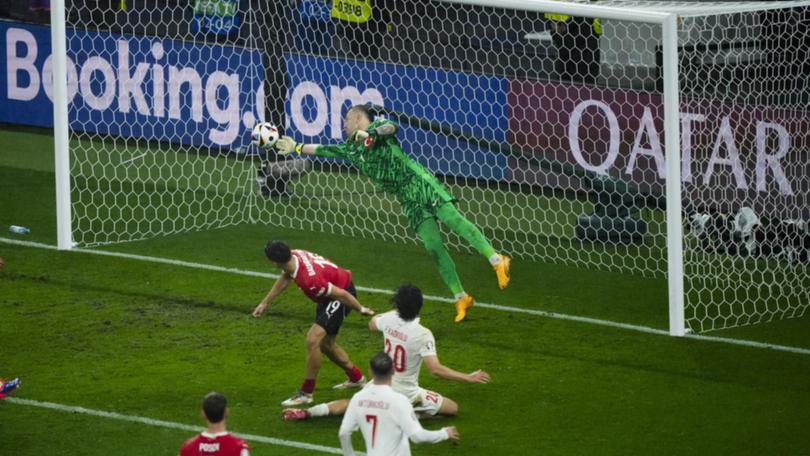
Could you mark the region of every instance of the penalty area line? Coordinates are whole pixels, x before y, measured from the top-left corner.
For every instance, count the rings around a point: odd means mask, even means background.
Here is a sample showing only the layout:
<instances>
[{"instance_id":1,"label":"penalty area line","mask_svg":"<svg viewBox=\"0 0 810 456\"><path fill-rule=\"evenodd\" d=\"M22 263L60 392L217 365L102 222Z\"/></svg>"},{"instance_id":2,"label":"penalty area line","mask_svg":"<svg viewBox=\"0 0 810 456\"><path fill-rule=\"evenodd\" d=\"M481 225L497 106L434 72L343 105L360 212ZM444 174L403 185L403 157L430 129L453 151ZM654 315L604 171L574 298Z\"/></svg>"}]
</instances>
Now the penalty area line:
<instances>
[{"instance_id":1,"label":"penalty area line","mask_svg":"<svg viewBox=\"0 0 810 456\"><path fill-rule=\"evenodd\" d=\"M5 401L14 404L53 410L69 413L76 413L120 421L135 423L164 428L181 430L196 433L206 431L203 427L168 421L138 416L98 410L81 407L14 397L9 397ZM236 436L247 441L294 448L332 454L343 454L340 448L331 447L258 435L230 432Z\"/></svg>"},{"instance_id":2,"label":"penalty area line","mask_svg":"<svg viewBox=\"0 0 810 456\"><path fill-rule=\"evenodd\" d=\"M480 302L476 302L474 306L505 312L516 313L616 328L657 335L670 335L667 330L633 324L532 309L521 308ZM70 252L82 253L130 259L190 268L255 277L274 279L279 278L277 274L226 267L200 263L156 257L100 250L73 248ZM688 334L682 337L688 339L721 343L756 348L761 348L806 355L810 355L810 349L798 347L787 346L755 341L697 334ZM53 250L58 250L56 246L42 243L0 237L0 243ZM393 295L392 290L360 286L356 286L357 290L369 293ZM424 295L425 300L436 302L454 303L454 299L430 295Z\"/></svg>"}]
</instances>

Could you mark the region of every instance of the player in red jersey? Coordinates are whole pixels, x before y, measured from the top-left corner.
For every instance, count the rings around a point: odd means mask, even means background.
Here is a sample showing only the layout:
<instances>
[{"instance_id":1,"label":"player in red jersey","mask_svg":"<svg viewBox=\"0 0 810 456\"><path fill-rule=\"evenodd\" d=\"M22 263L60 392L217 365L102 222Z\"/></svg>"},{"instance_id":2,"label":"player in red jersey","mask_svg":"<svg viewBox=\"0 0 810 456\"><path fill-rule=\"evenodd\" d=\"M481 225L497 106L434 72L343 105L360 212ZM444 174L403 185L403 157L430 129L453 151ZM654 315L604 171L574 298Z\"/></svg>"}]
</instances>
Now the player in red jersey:
<instances>
[{"instance_id":1,"label":"player in red jersey","mask_svg":"<svg viewBox=\"0 0 810 456\"><path fill-rule=\"evenodd\" d=\"M202 411L208 423L207 430L196 436L187 440L179 451L179 456L250 456L248 444L227 432L225 419L228 415L229 411L226 398L221 393L211 392L204 397L202 405Z\"/></svg>"},{"instance_id":2,"label":"player in red jersey","mask_svg":"<svg viewBox=\"0 0 810 456\"><path fill-rule=\"evenodd\" d=\"M315 321L307 334L306 376L301 388L288 399L282 402L282 406L287 407L311 403L316 380L321 364L321 353L325 354L330 360L346 372L348 380L333 388L344 389L361 386L365 382L365 378L343 348L337 344L336 340L339 329L344 319L352 309L364 315L374 315L373 311L361 305L356 297L356 291L353 284L351 271L341 268L319 255L303 250L291 250L284 241L270 241L265 248L265 253L268 259L283 271L267 295L253 311L253 316L258 318L265 312L270 302L282 293L291 282L295 282L305 295L317 304Z\"/></svg>"}]
</instances>

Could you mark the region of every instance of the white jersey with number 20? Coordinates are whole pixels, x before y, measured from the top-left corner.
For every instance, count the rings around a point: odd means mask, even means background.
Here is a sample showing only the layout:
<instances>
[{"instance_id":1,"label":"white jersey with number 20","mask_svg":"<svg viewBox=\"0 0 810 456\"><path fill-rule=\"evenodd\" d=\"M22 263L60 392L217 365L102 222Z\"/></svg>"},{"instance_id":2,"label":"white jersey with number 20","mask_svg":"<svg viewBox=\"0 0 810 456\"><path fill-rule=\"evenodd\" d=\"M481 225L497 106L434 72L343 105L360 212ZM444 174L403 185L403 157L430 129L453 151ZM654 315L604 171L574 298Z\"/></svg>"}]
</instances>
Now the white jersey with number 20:
<instances>
[{"instance_id":1,"label":"white jersey with number 20","mask_svg":"<svg viewBox=\"0 0 810 456\"><path fill-rule=\"evenodd\" d=\"M393 360L395 373L393 377L393 389L405 395L412 401L419 395L418 379L423 358L429 356L436 356L436 348L435 339L431 331L420 324L418 317L411 321L403 321L395 310L382 314L376 321L376 326L384 334L385 351Z\"/></svg>"}]
</instances>

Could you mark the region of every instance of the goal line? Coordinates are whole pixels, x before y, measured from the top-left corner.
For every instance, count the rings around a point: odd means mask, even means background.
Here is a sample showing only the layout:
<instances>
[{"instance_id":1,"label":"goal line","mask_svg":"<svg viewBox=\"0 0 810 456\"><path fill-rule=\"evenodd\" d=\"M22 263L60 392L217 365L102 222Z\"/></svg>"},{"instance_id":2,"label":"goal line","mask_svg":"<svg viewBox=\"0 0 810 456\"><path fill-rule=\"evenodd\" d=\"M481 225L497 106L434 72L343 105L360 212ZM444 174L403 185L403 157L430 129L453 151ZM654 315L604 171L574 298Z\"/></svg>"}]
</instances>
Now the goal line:
<instances>
[{"instance_id":1,"label":"goal line","mask_svg":"<svg viewBox=\"0 0 810 456\"><path fill-rule=\"evenodd\" d=\"M506 312L518 313L616 328L664 336L669 336L669 332L664 329L613 321L546 311L534 309L530 309L480 302L476 302L476 307ZM277 274L171 259L165 258L91 249L73 248L70 252L107 256L183 267L255 277L272 279L279 278ZM687 334L683 337L696 340L714 342L794 353L805 355L810 355L810 348L793 347L750 340L729 338L696 334ZM43 243L19 240L0 237L0 243L43 249L57 250L57 246ZM362 286L356 286L358 290L369 293L392 295L393 291L385 289ZM424 295L425 300L434 302L453 303L453 299L431 295Z\"/></svg>"}]
</instances>

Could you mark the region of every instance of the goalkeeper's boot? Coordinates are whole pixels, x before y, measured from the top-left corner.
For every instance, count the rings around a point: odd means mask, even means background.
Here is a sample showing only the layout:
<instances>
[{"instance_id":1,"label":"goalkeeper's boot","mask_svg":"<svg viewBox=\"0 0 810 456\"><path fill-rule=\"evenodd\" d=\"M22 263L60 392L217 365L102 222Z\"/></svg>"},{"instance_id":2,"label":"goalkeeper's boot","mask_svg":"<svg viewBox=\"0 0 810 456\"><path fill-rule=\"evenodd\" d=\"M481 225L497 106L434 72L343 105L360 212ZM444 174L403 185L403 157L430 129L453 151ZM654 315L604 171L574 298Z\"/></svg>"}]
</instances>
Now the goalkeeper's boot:
<instances>
[{"instance_id":1,"label":"goalkeeper's boot","mask_svg":"<svg viewBox=\"0 0 810 456\"><path fill-rule=\"evenodd\" d=\"M497 264L493 265L493 269L495 270L498 282L499 288L504 290L510 282L510 270L511 258L505 255L498 254L499 260Z\"/></svg>"},{"instance_id":2,"label":"goalkeeper's boot","mask_svg":"<svg viewBox=\"0 0 810 456\"><path fill-rule=\"evenodd\" d=\"M347 379L347 380L339 384L333 386L333 389L342 390L354 388L360 388L366 384L366 379L363 375L359 380L355 382Z\"/></svg>"},{"instance_id":3,"label":"goalkeeper's boot","mask_svg":"<svg viewBox=\"0 0 810 456\"><path fill-rule=\"evenodd\" d=\"M282 411L282 419L285 421L297 421L306 420L310 418L311 416L308 410L292 408L289 408Z\"/></svg>"},{"instance_id":4,"label":"goalkeeper's boot","mask_svg":"<svg viewBox=\"0 0 810 456\"><path fill-rule=\"evenodd\" d=\"M288 399L280 403L284 407L291 407L303 405L308 404L313 402L312 394L306 393L299 390Z\"/></svg>"},{"instance_id":5,"label":"goalkeeper's boot","mask_svg":"<svg viewBox=\"0 0 810 456\"><path fill-rule=\"evenodd\" d=\"M0 399L4 399L14 391L21 383L21 381L18 377L9 381L5 381L0 379Z\"/></svg>"},{"instance_id":6,"label":"goalkeeper's boot","mask_svg":"<svg viewBox=\"0 0 810 456\"><path fill-rule=\"evenodd\" d=\"M465 294L464 296L456 300L455 305L456 311L456 315L454 321L457 323L464 321L466 318L468 309L474 306L474 300L472 296Z\"/></svg>"}]
</instances>

